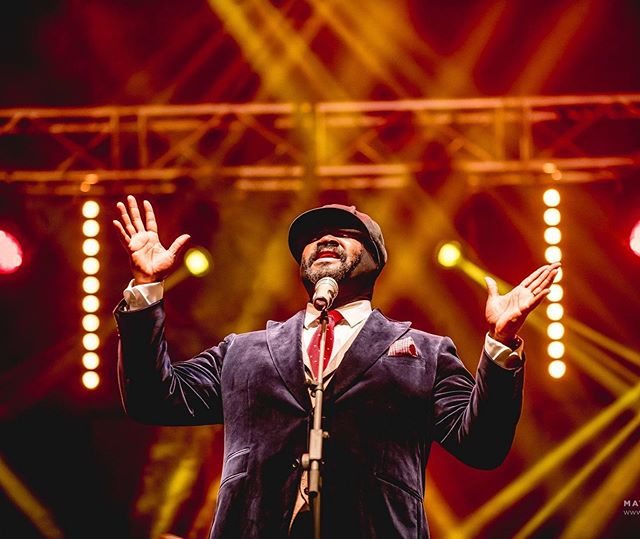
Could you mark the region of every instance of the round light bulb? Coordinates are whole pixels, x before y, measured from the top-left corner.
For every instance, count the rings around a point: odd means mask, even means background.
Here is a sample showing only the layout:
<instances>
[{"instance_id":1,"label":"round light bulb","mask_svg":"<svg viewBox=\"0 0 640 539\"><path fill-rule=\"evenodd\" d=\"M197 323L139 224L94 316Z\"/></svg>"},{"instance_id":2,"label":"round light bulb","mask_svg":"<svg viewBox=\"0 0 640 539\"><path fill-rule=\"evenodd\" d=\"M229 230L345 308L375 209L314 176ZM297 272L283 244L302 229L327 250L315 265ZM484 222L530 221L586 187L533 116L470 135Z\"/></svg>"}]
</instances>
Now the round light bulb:
<instances>
[{"instance_id":1,"label":"round light bulb","mask_svg":"<svg viewBox=\"0 0 640 539\"><path fill-rule=\"evenodd\" d=\"M563 356L565 352L565 348L564 344L560 341L552 341L548 346L547 350L549 357L555 359L559 359Z\"/></svg>"},{"instance_id":2,"label":"round light bulb","mask_svg":"<svg viewBox=\"0 0 640 539\"><path fill-rule=\"evenodd\" d=\"M82 378L82 382L84 386L88 389L93 389L97 388L100 383L100 378L97 372L93 371L94 370L90 370L83 373Z\"/></svg>"},{"instance_id":3,"label":"round light bulb","mask_svg":"<svg viewBox=\"0 0 640 539\"><path fill-rule=\"evenodd\" d=\"M556 226L560 223L561 219L560 211L556 208L549 208L544 211L543 218L545 223L550 226Z\"/></svg>"},{"instance_id":4,"label":"round light bulb","mask_svg":"<svg viewBox=\"0 0 640 539\"><path fill-rule=\"evenodd\" d=\"M88 258L84 259L82 266L84 273L88 275L94 275L99 272L100 266L99 260L93 257Z\"/></svg>"},{"instance_id":5,"label":"round light bulb","mask_svg":"<svg viewBox=\"0 0 640 539\"><path fill-rule=\"evenodd\" d=\"M92 313L96 312L99 308L100 304L99 299L94 295L88 295L83 298L82 303L83 310L88 313Z\"/></svg>"},{"instance_id":6,"label":"round light bulb","mask_svg":"<svg viewBox=\"0 0 640 539\"><path fill-rule=\"evenodd\" d=\"M94 294L98 291L100 287L100 283L99 279L93 276L88 276L83 279L83 291L88 294Z\"/></svg>"},{"instance_id":7,"label":"round light bulb","mask_svg":"<svg viewBox=\"0 0 640 539\"><path fill-rule=\"evenodd\" d=\"M100 344L100 340L97 334L93 333L88 333L83 336L82 342L85 349L89 351L94 351L98 348Z\"/></svg>"},{"instance_id":8,"label":"round light bulb","mask_svg":"<svg viewBox=\"0 0 640 539\"><path fill-rule=\"evenodd\" d=\"M558 303L552 303L547 306L546 312L548 319L554 321L558 321L563 318L564 310L562 305Z\"/></svg>"},{"instance_id":9,"label":"round light bulb","mask_svg":"<svg viewBox=\"0 0 640 539\"><path fill-rule=\"evenodd\" d=\"M83 354L82 363L85 368L89 370L94 370L99 366L100 362L99 356L94 352L87 352Z\"/></svg>"},{"instance_id":10,"label":"round light bulb","mask_svg":"<svg viewBox=\"0 0 640 539\"><path fill-rule=\"evenodd\" d=\"M560 301L563 297L563 289L561 285L557 284L551 284L549 294L547 295L547 299L552 302L556 302Z\"/></svg>"},{"instance_id":11,"label":"round light bulb","mask_svg":"<svg viewBox=\"0 0 640 539\"><path fill-rule=\"evenodd\" d=\"M100 244L96 239L92 238L87 238L89 239L84 240L82 250L83 248L83 253L87 256L95 256L99 252L100 248Z\"/></svg>"},{"instance_id":12,"label":"round light bulb","mask_svg":"<svg viewBox=\"0 0 640 539\"><path fill-rule=\"evenodd\" d=\"M556 227L550 227L545 230L544 234L544 238L547 244L552 245L556 245L560 242L562 237L560 229Z\"/></svg>"},{"instance_id":13,"label":"round light bulb","mask_svg":"<svg viewBox=\"0 0 640 539\"><path fill-rule=\"evenodd\" d=\"M563 324L559 322L553 322L548 325L547 330L547 334L549 338L553 340L558 340L563 338L565 332L565 329Z\"/></svg>"},{"instance_id":14,"label":"round light bulb","mask_svg":"<svg viewBox=\"0 0 640 539\"><path fill-rule=\"evenodd\" d=\"M95 220L90 219L83 222L82 230L83 234L87 237L96 237L100 230L100 224Z\"/></svg>"},{"instance_id":15,"label":"round light bulb","mask_svg":"<svg viewBox=\"0 0 640 539\"><path fill-rule=\"evenodd\" d=\"M94 332L99 328L100 324L100 320L96 315L92 314L88 314L83 317L82 322L83 329L88 332Z\"/></svg>"},{"instance_id":16,"label":"round light bulb","mask_svg":"<svg viewBox=\"0 0 640 539\"><path fill-rule=\"evenodd\" d=\"M98 216L100 211L100 206L96 201L92 200L88 200L83 204L82 209L82 216L88 219L92 219Z\"/></svg>"},{"instance_id":17,"label":"round light bulb","mask_svg":"<svg viewBox=\"0 0 640 539\"><path fill-rule=\"evenodd\" d=\"M545 204L549 207L555 207L559 204L561 199L560 194L557 189L547 189L543 195L543 200Z\"/></svg>"},{"instance_id":18,"label":"round light bulb","mask_svg":"<svg viewBox=\"0 0 640 539\"><path fill-rule=\"evenodd\" d=\"M548 370L550 376L557 379L563 377L566 372L566 365L564 361L558 359L553 361L549 363Z\"/></svg>"}]
</instances>

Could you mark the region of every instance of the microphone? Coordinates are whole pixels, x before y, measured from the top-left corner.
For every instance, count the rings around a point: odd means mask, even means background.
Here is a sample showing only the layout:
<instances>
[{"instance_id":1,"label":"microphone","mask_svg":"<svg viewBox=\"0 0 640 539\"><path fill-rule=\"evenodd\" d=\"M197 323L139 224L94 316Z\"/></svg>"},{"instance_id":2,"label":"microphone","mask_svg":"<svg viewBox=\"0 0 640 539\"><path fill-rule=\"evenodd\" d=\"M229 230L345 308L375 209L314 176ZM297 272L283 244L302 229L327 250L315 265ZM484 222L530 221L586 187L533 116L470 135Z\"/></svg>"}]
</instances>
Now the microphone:
<instances>
[{"instance_id":1,"label":"microphone","mask_svg":"<svg viewBox=\"0 0 640 539\"><path fill-rule=\"evenodd\" d=\"M338 283L331 277L323 277L316 282L314 294L312 300L312 302L315 308L320 311L328 310L332 304L335 298L338 294Z\"/></svg>"}]
</instances>

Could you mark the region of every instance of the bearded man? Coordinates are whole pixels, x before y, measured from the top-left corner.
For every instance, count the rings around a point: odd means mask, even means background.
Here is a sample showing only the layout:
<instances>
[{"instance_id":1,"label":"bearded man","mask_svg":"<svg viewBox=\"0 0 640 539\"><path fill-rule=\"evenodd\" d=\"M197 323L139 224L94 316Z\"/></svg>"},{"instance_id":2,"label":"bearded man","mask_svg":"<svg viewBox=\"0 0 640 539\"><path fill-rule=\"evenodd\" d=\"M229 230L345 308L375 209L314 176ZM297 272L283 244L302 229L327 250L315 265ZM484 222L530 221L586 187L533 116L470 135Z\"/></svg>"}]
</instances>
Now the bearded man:
<instances>
[{"instance_id":1,"label":"bearded man","mask_svg":"<svg viewBox=\"0 0 640 539\"><path fill-rule=\"evenodd\" d=\"M162 281L177 264L178 255L190 237L182 234L166 250L159 241L157 224L151 203L144 201L144 221L134 196L127 197L127 205L119 202L120 220L113 221L130 259L133 278L114 314L120 331L119 382L126 414L139 421L162 425L224 424L224 462L211 536L215 539L313 537L306 487L308 475L300 460L307 451L315 401L310 390L322 372L322 423L329 436L323 443L320 528L325 538L424 538L430 536L424 509L425 470L433 440L470 466L491 470L501 464L511 447L521 409L524 364L523 343L517 334L529 313L545 298L560 264L542 265L506 295L499 295L495 281L487 277L488 296L485 314L488 329L475 379L458 358L452 339L413 329L410 322L393 321L371 306L375 281L389 259L381 229L371 217L352 206L326 205L300 214L290 225L288 243L311 301L285 322L268 322L265 330L227 336L222 342L185 361L172 362L166 349ZM331 276L340 288L329 312L328 332L319 340L319 312L311 302L318 280Z\"/></svg>"}]
</instances>

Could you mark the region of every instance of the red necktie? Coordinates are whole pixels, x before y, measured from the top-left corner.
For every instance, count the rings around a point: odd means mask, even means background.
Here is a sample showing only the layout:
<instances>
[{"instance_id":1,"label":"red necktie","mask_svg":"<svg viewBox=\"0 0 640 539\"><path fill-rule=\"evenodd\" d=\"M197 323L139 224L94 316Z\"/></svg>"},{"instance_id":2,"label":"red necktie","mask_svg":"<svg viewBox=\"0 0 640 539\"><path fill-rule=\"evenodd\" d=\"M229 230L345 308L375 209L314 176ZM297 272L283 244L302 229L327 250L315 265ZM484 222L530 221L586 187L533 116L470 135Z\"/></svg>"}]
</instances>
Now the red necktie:
<instances>
[{"instance_id":1,"label":"red necktie","mask_svg":"<svg viewBox=\"0 0 640 539\"><path fill-rule=\"evenodd\" d=\"M323 372L330 360L334 341L334 326L344 318L337 310L330 310L328 313L327 326L325 342L325 348ZM307 350L313 375L317 380L318 376L318 366L320 362L320 350L322 330L321 322L312 337Z\"/></svg>"}]
</instances>

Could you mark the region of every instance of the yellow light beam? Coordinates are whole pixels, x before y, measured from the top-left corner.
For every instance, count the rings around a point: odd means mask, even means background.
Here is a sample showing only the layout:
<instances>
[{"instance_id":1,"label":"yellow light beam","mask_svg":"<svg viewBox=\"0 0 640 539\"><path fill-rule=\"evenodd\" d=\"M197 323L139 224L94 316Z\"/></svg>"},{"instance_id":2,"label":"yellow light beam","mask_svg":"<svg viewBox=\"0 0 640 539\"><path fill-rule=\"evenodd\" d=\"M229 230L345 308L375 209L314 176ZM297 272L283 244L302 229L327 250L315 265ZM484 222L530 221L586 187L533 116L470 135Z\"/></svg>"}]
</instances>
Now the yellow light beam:
<instances>
[{"instance_id":1,"label":"yellow light beam","mask_svg":"<svg viewBox=\"0 0 640 539\"><path fill-rule=\"evenodd\" d=\"M345 26L357 29L358 34L369 49L375 53L376 57L385 59L388 64L401 72L427 95L439 95L448 90L432 78L427 76L423 67L407 51L417 51L439 65L446 60L430 48L423 38L411 31L412 25L407 18L400 18L397 4L382 2L376 5L369 6L367 17L363 17L361 8L357 3L334 0L326 0L328 4L336 15L336 18L342 9L345 18ZM379 37L385 35L385 40Z\"/></svg>"},{"instance_id":2,"label":"yellow light beam","mask_svg":"<svg viewBox=\"0 0 640 539\"><path fill-rule=\"evenodd\" d=\"M594 537L604 537L606 526L612 517L621 510L621 498L625 493L629 493L635 486L640 474L640 468L638 464L640 460L640 443L637 443L632 450L622 457L602 485L598 487L588 501L581 501L579 510L571 520L558 539L582 539L587 536Z\"/></svg>"},{"instance_id":3,"label":"yellow light beam","mask_svg":"<svg viewBox=\"0 0 640 539\"><path fill-rule=\"evenodd\" d=\"M512 86L510 93L521 95L529 95L536 92L544 83L563 58L567 57L573 39L580 28L588 19L589 7L593 3L589 0L583 0L569 5L537 47L533 56L521 71L519 76Z\"/></svg>"},{"instance_id":4,"label":"yellow light beam","mask_svg":"<svg viewBox=\"0 0 640 539\"><path fill-rule=\"evenodd\" d=\"M344 23L338 15L338 10L336 5L328 5L322 0L309 0L314 9L324 20L344 41L360 59L370 72L379 76L398 96L408 97L403 87L396 82L388 68L380 61L380 56L373 53L371 49L361 35L357 35L349 26ZM402 62L401 58L395 60Z\"/></svg>"},{"instance_id":5,"label":"yellow light beam","mask_svg":"<svg viewBox=\"0 0 640 539\"><path fill-rule=\"evenodd\" d=\"M640 425L640 414L638 414L621 430L584 466L580 470L574 477L537 511L535 515L528 521L524 527L513 536L513 539L525 539L533 534L536 529L542 524L559 508L569 495L585 482L593 472L609 458L634 432ZM592 530L590 530L589 535L593 536Z\"/></svg>"},{"instance_id":6,"label":"yellow light beam","mask_svg":"<svg viewBox=\"0 0 640 539\"><path fill-rule=\"evenodd\" d=\"M429 520L431 526L440 532L435 535L445 534L445 531L453 528L458 525L459 521L450 508L450 504L443 498L439 490L432 480L427 477L427 482L428 486L426 492L424 503L425 509L428 508Z\"/></svg>"},{"instance_id":7,"label":"yellow light beam","mask_svg":"<svg viewBox=\"0 0 640 539\"><path fill-rule=\"evenodd\" d=\"M476 24L474 28L466 37L465 42L448 61L441 63L435 77L435 82L445 88L449 97L473 90L478 90L469 74L473 72L479 58L493 34L499 20L507 6L507 1L501 0L493 4Z\"/></svg>"},{"instance_id":8,"label":"yellow light beam","mask_svg":"<svg viewBox=\"0 0 640 539\"><path fill-rule=\"evenodd\" d=\"M0 456L0 485L8 497L24 514L40 532L45 539L63 539L65 534L58 528L50 511L40 503L15 474L14 474Z\"/></svg>"},{"instance_id":9,"label":"yellow light beam","mask_svg":"<svg viewBox=\"0 0 640 539\"><path fill-rule=\"evenodd\" d=\"M620 343L602 334L573 318L567 318L565 323L566 327L570 329L575 333L596 344L606 349L640 367L640 353L627 347Z\"/></svg>"},{"instance_id":10,"label":"yellow light beam","mask_svg":"<svg viewBox=\"0 0 640 539\"><path fill-rule=\"evenodd\" d=\"M640 385L639 383L618 399L604 409L596 416L580 428L554 449L548 453L531 468L525 472L509 485L494 496L472 514L457 528L447 535L448 539L457 539L477 536L480 530L497 515L501 513L519 500L539 484L551 471L573 455L607 426L622 412L637 405L637 401L640 397Z\"/></svg>"},{"instance_id":11,"label":"yellow light beam","mask_svg":"<svg viewBox=\"0 0 640 539\"><path fill-rule=\"evenodd\" d=\"M292 101L303 101L310 98L307 86L291 76L284 78L288 67L282 63L283 57L298 67L321 96L334 99L345 99L349 96L340 86L325 67L310 49L308 45L275 8L266 2L258 1L253 3L258 15L252 21L247 10L243 8L244 4L239 4L231 0L209 0L210 7L219 14L222 22L243 50L247 59L261 76L263 85L275 96L279 96ZM276 47L268 42L260 32L272 29L274 38L277 42Z\"/></svg>"}]
</instances>

